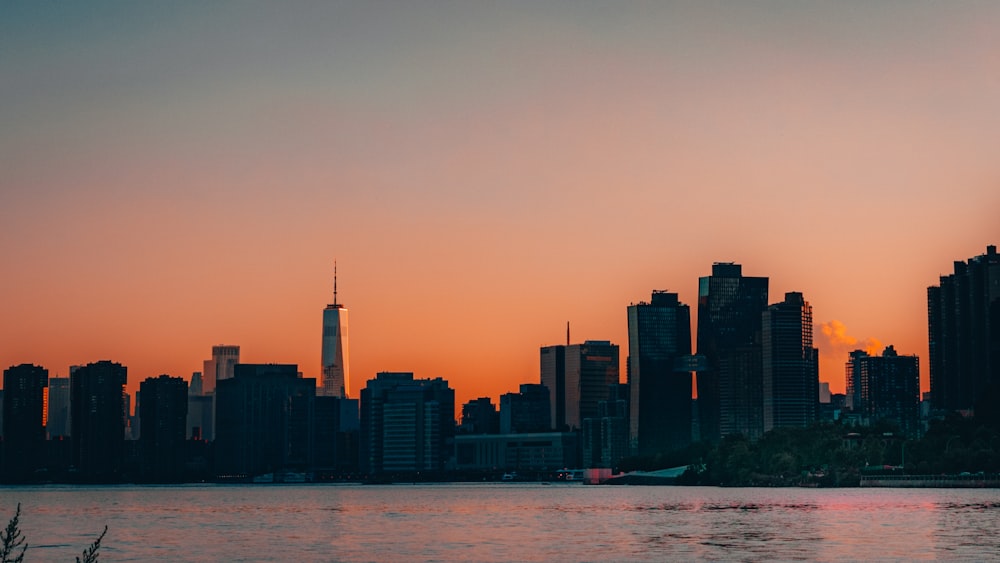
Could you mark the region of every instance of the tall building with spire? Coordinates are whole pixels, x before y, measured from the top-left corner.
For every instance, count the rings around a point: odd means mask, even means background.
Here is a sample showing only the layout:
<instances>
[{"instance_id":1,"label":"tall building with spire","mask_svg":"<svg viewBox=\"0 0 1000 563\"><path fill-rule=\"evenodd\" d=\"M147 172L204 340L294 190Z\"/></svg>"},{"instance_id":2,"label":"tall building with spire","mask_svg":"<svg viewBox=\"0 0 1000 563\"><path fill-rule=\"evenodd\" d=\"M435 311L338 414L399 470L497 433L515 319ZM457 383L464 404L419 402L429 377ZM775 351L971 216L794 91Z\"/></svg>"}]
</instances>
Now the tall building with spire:
<instances>
[{"instance_id":1,"label":"tall building with spire","mask_svg":"<svg viewBox=\"0 0 1000 563\"><path fill-rule=\"evenodd\" d=\"M337 287L337 271L335 262L334 267L334 280L333 303L328 305L323 312L322 355L321 354L322 372L319 395L345 398L349 396L349 358L348 335L348 309L338 302Z\"/></svg>"}]
</instances>

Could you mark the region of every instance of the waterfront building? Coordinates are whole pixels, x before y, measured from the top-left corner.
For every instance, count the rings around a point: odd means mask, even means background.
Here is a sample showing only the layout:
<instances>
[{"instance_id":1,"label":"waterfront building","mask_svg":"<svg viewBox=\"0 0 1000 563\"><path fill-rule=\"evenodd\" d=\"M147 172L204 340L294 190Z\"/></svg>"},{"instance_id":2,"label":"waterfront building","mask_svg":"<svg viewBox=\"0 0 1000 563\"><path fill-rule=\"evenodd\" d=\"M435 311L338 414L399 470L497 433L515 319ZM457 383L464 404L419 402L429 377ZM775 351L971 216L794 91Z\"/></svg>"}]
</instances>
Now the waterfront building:
<instances>
[{"instance_id":1,"label":"waterfront building","mask_svg":"<svg viewBox=\"0 0 1000 563\"><path fill-rule=\"evenodd\" d=\"M324 396L349 397L349 351L348 328L348 309L338 302L336 264L334 264L334 281L333 302L324 309L323 316L321 362L321 371L322 375L319 394Z\"/></svg>"},{"instance_id":2,"label":"waterfront building","mask_svg":"<svg viewBox=\"0 0 1000 563\"><path fill-rule=\"evenodd\" d=\"M807 427L817 419L819 396L818 350L813 345L812 307L799 292L785 293L785 301L769 306L762 316L763 383L763 413L764 431L782 427Z\"/></svg>"},{"instance_id":3,"label":"waterfront building","mask_svg":"<svg viewBox=\"0 0 1000 563\"><path fill-rule=\"evenodd\" d=\"M615 468L624 457L629 455L631 449L629 434L630 423L629 412L630 393L628 384L616 384L609 387L608 400L598 401L598 416L584 419L583 423L581 444L582 446L583 468Z\"/></svg>"},{"instance_id":4,"label":"waterfront building","mask_svg":"<svg viewBox=\"0 0 1000 563\"><path fill-rule=\"evenodd\" d=\"M863 377L863 370L866 365L862 363L862 359L869 357L868 353L863 350L855 350L849 353L849 358L846 364L845 397L845 407L854 412L865 412L867 407L864 401L868 394L863 386L867 384L867 377Z\"/></svg>"},{"instance_id":5,"label":"waterfront building","mask_svg":"<svg viewBox=\"0 0 1000 563\"><path fill-rule=\"evenodd\" d=\"M500 432L500 420L499 413L489 397L482 397L470 401L462 406L462 413L461 424L459 430L463 433L486 434L495 434Z\"/></svg>"},{"instance_id":6,"label":"waterfront building","mask_svg":"<svg viewBox=\"0 0 1000 563\"><path fill-rule=\"evenodd\" d=\"M541 352L541 383L550 389L555 389L555 402L551 403L552 411L556 413L552 424L555 429L577 430L582 427L582 419L597 416L597 401L606 400L608 385L619 383L619 347L609 341L588 340L582 344L542 347Z\"/></svg>"},{"instance_id":7,"label":"waterfront building","mask_svg":"<svg viewBox=\"0 0 1000 563\"><path fill-rule=\"evenodd\" d=\"M105 360L85 365L71 370L71 429L73 449L73 463L78 478L83 481L98 482L116 481L120 476L124 457L125 433L125 420L128 415L124 391L127 380L127 368L121 364Z\"/></svg>"},{"instance_id":8,"label":"waterfront building","mask_svg":"<svg viewBox=\"0 0 1000 563\"><path fill-rule=\"evenodd\" d=\"M703 440L718 441L722 436L739 433L755 440L763 434L763 400L761 323L762 315L768 304L768 277L743 277L741 265L733 263L714 263L712 269L712 275L699 278L697 353L705 357L707 370L697 375L697 388L700 419L700 432Z\"/></svg>"},{"instance_id":9,"label":"waterfront building","mask_svg":"<svg viewBox=\"0 0 1000 563\"><path fill-rule=\"evenodd\" d=\"M181 378L162 375L155 378L148 378L140 384L140 400L137 406L140 429L139 444L141 465L140 469L143 480L157 482L180 482L183 478L184 474L188 397L188 383Z\"/></svg>"},{"instance_id":10,"label":"waterfront building","mask_svg":"<svg viewBox=\"0 0 1000 563\"><path fill-rule=\"evenodd\" d=\"M5 482L16 482L29 480L34 477L36 471L45 466L46 439L46 406L49 377L46 368L29 364L22 364L3 370L3 450L2 476Z\"/></svg>"},{"instance_id":11,"label":"waterfront building","mask_svg":"<svg viewBox=\"0 0 1000 563\"><path fill-rule=\"evenodd\" d=\"M628 306L629 353L628 357L629 421L629 448L635 455L649 455L683 448L690 444L692 437L692 385L691 374L684 359L691 351L690 313L688 305L681 303L676 293L653 291L650 302L642 302Z\"/></svg>"},{"instance_id":12,"label":"waterfront building","mask_svg":"<svg viewBox=\"0 0 1000 563\"><path fill-rule=\"evenodd\" d=\"M48 383L48 400L46 429L48 438L52 440L70 436L70 378L50 377Z\"/></svg>"},{"instance_id":13,"label":"waterfront building","mask_svg":"<svg viewBox=\"0 0 1000 563\"><path fill-rule=\"evenodd\" d=\"M227 379L234 377L235 366L240 362L240 347L237 345L216 345L212 347L212 359L204 361L204 369L202 375L202 389L203 393L208 394L214 393L218 382Z\"/></svg>"},{"instance_id":14,"label":"waterfront building","mask_svg":"<svg viewBox=\"0 0 1000 563\"><path fill-rule=\"evenodd\" d=\"M442 378L413 380L413 373L383 372L377 374L375 379L369 380L361 393L361 423L360 428L361 470L369 474L392 473L442 472L453 452L450 446L455 435L454 408L454 392Z\"/></svg>"},{"instance_id":15,"label":"waterfront building","mask_svg":"<svg viewBox=\"0 0 1000 563\"><path fill-rule=\"evenodd\" d=\"M314 445L316 384L314 378L301 378L295 364L236 364L233 378L218 381L216 392L216 428L215 451L216 474L222 478L249 477L271 475L277 480L286 472L302 473L312 470L315 459Z\"/></svg>"},{"instance_id":16,"label":"waterfront building","mask_svg":"<svg viewBox=\"0 0 1000 563\"><path fill-rule=\"evenodd\" d=\"M500 397L500 433L504 434L527 433L542 433L551 431L551 409L549 388L545 384L520 384L518 393L506 393Z\"/></svg>"},{"instance_id":17,"label":"waterfront building","mask_svg":"<svg viewBox=\"0 0 1000 563\"><path fill-rule=\"evenodd\" d=\"M853 412L859 415L861 423L867 425L883 420L892 422L900 428L905 435L918 438L922 429L920 419L919 360L915 355L898 355L893 346L889 345L883 352L882 356L872 356L865 353L856 354L852 353L852 373L859 397L852 408Z\"/></svg>"},{"instance_id":18,"label":"waterfront building","mask_svg":"<svg viewBox=\"0 0 1000 563\"><path fill-rule=\"evenodd\" d=\"M577 433L546 432L542 433L459 435L455 436L454 441L455 468L460 471L492 471L500 473L517 472L523 475L535 472L552 472L564 468L579 468L579 446Z\"/></svg>"},{"instance_id":19,"label":"waterfront building","mask_svg":"<svg viewBox=\"0 0 1000 563\"><path fill-rule=\"evenodd\" d=\"M355 399L325 396L316 396L315 404L316 429L315 433L316 451L315 467L317 472L329 475L340 476L357 472L358 468L359 401Z\"/></svg>"},{"instance_id":20,"label":"waterfront building","mask_svg":"<svg viewBox=\"0 0 1000 563\"><path fill-rule=\"evenodd\" d=\"M994 395L1000 392L1000 258L994 245L989 245L985 254L970 259L966 262L955 261L953 274L941 276L939 285L927 289L928 313L930 387L932 405L937 409L971 411L979 400L989 392Z\"/></svg>"}]
</instances>

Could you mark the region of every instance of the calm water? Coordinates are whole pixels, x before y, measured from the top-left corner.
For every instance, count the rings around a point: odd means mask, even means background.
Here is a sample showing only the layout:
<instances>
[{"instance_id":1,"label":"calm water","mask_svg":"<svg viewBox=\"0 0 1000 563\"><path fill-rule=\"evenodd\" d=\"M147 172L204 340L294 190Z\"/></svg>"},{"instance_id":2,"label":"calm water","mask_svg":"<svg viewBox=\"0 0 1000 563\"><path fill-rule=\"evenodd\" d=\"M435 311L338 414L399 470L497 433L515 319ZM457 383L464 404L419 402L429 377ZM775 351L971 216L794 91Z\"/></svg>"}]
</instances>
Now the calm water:
<instances>
[{"instance_id":1,"label":"calm water","mask_svg":"<svg viewBox=\"0 0 1000 563\"><path fill-rule=\"evenodd\" d=\"M101 561L144 561L157 560L212 561L533 560L537 561L672 560L822 560L999 559L1000 551L1000 491L957 489L736 489L668 487L593 487L559 484L446 484L438 485L237 485L64 487L0 487L2 518L9 518L18 502L22 502L22 529L30 544L27 561L72 561L106 524L110 527L101 552Z\"/></svg>"}]
</instances>

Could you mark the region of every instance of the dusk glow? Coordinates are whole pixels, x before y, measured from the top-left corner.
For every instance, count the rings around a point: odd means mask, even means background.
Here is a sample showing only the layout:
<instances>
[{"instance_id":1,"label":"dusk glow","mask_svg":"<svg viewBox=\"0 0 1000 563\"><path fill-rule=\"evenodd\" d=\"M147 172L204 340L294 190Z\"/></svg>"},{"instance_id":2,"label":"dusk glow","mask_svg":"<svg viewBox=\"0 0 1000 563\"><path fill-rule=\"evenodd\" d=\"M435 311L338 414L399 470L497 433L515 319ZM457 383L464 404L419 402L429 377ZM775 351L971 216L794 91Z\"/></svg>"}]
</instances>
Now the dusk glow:
<instances>
[{"instance_id":1,"label":"dusk glow","mask_svg":"<svg viewBox=\"0 0 1000 563\"><path fill-rule=\"evenodd\" d=\"M481 395L494 398L539 379L539 347L564 343L567 320L573 343L606 339L620 346L624 380L628 305L668 288L695 311L699 277L710 275L713 261L739 262L747 276L770 277L770 303L795 290L811 303L822 379L842 393L848 351L888 346L920 357L921 388L928 390L927 289L959 261L1000 242L1000 78L1000 4L887 1L875 3L441 3L204 4L24 4L0 8L0 77L0 366L35 363L64 378L70 365L107 359L127 366L130 393L146 378L164 374L190 379L218 344L240 345L242 362L297 364L306 377L320 378L323 310L332 300L334 259L338 265L338 301L351 310L349 388L353 395L381 370L448 379L458 405Z\"/></svg>"}]
</instances>

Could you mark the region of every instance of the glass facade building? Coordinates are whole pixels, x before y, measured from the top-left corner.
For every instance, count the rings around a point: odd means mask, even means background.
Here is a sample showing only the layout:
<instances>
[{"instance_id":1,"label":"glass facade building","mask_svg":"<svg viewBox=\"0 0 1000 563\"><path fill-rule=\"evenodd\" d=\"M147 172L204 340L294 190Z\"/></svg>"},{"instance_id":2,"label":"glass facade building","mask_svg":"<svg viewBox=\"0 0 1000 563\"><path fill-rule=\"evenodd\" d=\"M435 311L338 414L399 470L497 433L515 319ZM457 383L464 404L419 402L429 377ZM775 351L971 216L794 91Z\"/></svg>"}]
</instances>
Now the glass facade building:
<instances>
[{"instance_id":1,"label":"glass facade building","mask_svg":"<svg viewBox=\"0 0 1000 563\"><path fill-rule=\"evenodd\" d=\"M797 292L788 292L783 302L772 305L763 313L762 323L763 355L763 412L765 432L777 427L804 427L813 423L817 418L819 394L818 351L813 345L813 326L811 305Z\"/></svg>"}]
</instances>

